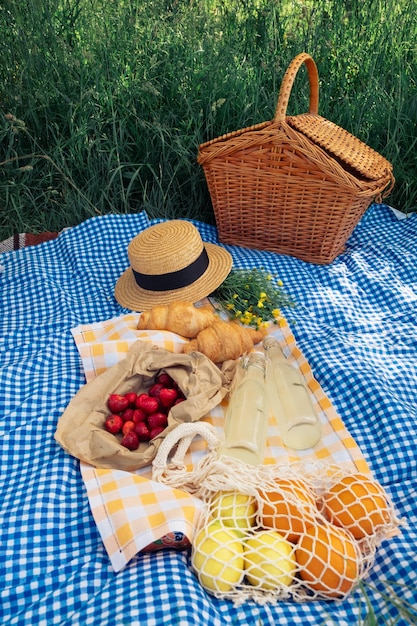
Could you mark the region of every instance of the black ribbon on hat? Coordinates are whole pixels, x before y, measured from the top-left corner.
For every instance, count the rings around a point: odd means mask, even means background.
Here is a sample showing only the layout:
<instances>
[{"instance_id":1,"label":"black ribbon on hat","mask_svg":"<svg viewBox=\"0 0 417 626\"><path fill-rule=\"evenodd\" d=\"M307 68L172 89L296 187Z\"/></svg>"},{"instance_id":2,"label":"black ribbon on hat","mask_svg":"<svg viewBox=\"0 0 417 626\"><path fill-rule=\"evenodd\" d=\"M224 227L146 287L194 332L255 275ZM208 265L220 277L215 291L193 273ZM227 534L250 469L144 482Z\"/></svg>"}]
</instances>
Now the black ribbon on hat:
<instances>
[{"instance_id":1,"label":"black ribbon on hat","mask_svg":"<svg viewBox=\"0 0 417 626\"><path fill-rule=\"evenodd\" d=\"M209 258L204 247L202 252L196 260L184 268L176 271L157 275L144 274L136 271L132 268L133 275L138 286L146 290L153 291L167 291L175 289L179 289L188 286L201 277L208 267L209 263Z\"/></svg>"}]
</instances>

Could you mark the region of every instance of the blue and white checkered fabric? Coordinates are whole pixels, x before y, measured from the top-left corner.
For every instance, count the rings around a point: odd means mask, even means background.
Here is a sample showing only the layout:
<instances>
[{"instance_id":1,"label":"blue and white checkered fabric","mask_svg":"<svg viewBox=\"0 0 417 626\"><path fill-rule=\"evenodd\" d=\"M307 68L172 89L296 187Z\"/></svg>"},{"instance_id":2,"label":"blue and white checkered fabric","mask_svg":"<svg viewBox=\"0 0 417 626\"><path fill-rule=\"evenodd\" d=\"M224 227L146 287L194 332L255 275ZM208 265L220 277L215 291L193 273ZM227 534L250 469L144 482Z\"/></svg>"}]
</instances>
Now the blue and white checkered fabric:
<instances>
[{"instance_id":1,"label":"blue and white checkered fabric","mask_svg":"<svg viewBox=\"0 0 417 626\"><path fill-rule=\"evenodd\" d=\"M0 256L0 318L1 322L0 365L1 496L0 503L0 623L10 625L179 626L222 625L333 624L340 626L366 622L368 604L361 588L344 602L283 603L263 606L247 603L236 609L228 601L219 601L204 592L188 568L189 553L169 551L137 556L124 571L114 574L93 521L76 460L66 454L53 439L58 417L85 381L80 359L69 329L77 325L107 319L125 312L113 298L114 283L128 265L127 246L132 238L150 223L145 214L95 217L62 234L57 240ZM416 529L417 491L417 214L400 221L386 205L372 205L350 239L345 253L328 266L315 266L290 257L229 246L236 268L265 267L284 281L284 289L298 301L298 308L287 313L296 322L292 331L320 383L361 448L376 477L390 493L400 516L406 518L401 535L383 543L365 588L380 624L409 624L386 597L397 597L415 609L417 602L417 533ZM215 227L195 222L204 240L218 243Z\"/></svg>"}]
</instances>

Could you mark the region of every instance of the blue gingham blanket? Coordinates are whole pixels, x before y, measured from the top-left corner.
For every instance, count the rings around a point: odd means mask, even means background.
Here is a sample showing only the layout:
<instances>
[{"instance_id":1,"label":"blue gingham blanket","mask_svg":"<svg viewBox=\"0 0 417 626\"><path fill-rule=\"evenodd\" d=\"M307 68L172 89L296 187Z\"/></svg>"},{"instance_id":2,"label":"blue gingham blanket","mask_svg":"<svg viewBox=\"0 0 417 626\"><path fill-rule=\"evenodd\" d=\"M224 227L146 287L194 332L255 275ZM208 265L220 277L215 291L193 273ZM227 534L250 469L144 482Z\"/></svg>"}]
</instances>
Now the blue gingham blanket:
<instances>
[{"instance_id":1,"label":"blue gingham blanket","mask_svg":"<svg viewBox=\"0 0 417 626\"><path fill-rule=\"evenodd\" d=\"M282 278L284 288L299 304L287 314L295 321L292 331L314 374L360 448L376 478L390 494L399 516L404 519L400 535L382 543L371 573L362 586L343 602L284 602L262 606L249 602L237 607L206 594L189 568L189 552L169 550L138 555L120 573L113 572L90 511L77 460L66 454L53 439L58 418L85 381L81 361L70 331L75 326L111 318L126 312L113 298L114 283L128 265L127 244L140 231L151 223L146 214L97 216L63 233L55 240L0 256L0 426L1 430L0 565L0 624L70 625L195 626L302 624L338 624L370 623L403 625L411 622L400 606L416 612L417 552L417 444L417 213L401 220L387 205L372 205L351 236L346 251L329 266L317 266L283 255L229 246L236 268L263 267ZM216 228L194 221L204 240L218 243ZM371 605L377 622L365 621Z\"/></svg>"}]
</instances>

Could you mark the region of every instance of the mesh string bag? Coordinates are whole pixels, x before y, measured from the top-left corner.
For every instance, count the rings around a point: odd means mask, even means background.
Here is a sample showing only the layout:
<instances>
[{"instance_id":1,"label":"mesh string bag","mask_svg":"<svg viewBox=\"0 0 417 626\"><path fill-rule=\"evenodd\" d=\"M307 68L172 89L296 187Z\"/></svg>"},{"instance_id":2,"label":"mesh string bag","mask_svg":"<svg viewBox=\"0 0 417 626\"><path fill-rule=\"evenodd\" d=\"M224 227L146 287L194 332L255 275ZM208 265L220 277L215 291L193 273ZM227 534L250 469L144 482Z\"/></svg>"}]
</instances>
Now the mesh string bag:
<instances>
[{"instance_id":1,"label":"mesh string bag","mask_svg":"<svg viewBox=\"0 0 417 626\"><path fill-rule=\"evenodd\" d=\"M216 597L231 600L237 606L250 599L260 604L273 603L284 599L300 602L318 600L344 600L372 568L379 544L398 532L399 522L387 493L372 477L349 469L312 460L289 464L248 465L237 459L219 456L220 440L215 428L203 422L181 424L165 438L153 463L153 479L176 488L182 489L200 498L206 505L192 542L191 565L203 588ZM185 455L195 436L203 437L207 443L207 454L191 469L184 464Z\"/></svg>"}]
</instances>

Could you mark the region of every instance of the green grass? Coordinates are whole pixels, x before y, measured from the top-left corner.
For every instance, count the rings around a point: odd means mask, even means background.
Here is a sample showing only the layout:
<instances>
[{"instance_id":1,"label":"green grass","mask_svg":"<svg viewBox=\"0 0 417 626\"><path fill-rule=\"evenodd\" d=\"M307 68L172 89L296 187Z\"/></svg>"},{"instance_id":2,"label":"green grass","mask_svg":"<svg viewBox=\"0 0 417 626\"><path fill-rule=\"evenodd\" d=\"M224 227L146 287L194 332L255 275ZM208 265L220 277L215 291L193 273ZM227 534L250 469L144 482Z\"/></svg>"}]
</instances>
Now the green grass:
<instances>
[{"instance_id":1,"label":"green grass","mask_svg":"<svg viewBox=\"0 0 417 626\"><path fill-rule=\"evenodd\" d=\"M170 0L41 0L10 0L0 5L0 35L3 43L0 59L0 240L15 232L57 230L80 222L90 216L109 212L130 213L145 209L151 217L188 217L215 223L203 172L196 161L198 145L208 139L273 117L282 77L291 59L303 50L309 52L317 63L320 76L320 113L364 140L392 162L397 182L388 202L405 212L417 210L417 95L416 82L417 0L352 0L344 3L339 0ZM307 75L302 69L291 94L289 113L300 113L308 109Z\"/></svg>"}]
</instances>

